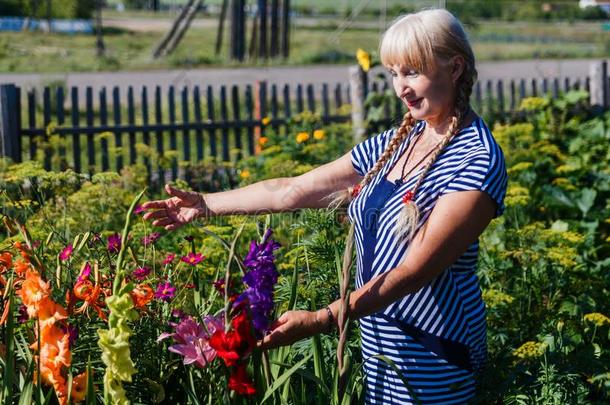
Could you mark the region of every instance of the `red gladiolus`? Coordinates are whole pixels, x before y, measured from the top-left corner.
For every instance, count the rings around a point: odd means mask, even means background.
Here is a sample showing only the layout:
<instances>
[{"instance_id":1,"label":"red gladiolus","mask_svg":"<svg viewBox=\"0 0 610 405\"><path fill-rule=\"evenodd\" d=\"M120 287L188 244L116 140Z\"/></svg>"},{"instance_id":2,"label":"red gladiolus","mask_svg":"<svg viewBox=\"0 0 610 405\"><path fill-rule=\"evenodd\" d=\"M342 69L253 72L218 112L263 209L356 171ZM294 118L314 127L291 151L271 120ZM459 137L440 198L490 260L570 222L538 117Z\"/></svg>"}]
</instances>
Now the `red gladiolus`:
<instances>
[{"instance_id":1,"label":"red gladiolus","mask_svg":"<svg viewBox=\"0 0 610 405\"><path fill-rule=\"evenodd\" d=\"M230 376L228 385L229 389L230 389L242 395L254 395L256 392L255 388L247 373L245 364L241 363L235 368Z\"/></svg>"},{"instance_id":2,"label":"red gladiolus","mask_svg":"<svg viewBox=\"0 0 610 405\"><path fill-rule=\"evenodd\" d=\"M233 330L226 332L223 330L216 331L211 337L209 343L212 348L217 352L218 357L222 358L226 365L230 367L236 365L238 360L247 356L256 344L250 324L247 318L246 312L242 311L239 315L232 320L232 324Z\"/></svg>"}]
</instances>

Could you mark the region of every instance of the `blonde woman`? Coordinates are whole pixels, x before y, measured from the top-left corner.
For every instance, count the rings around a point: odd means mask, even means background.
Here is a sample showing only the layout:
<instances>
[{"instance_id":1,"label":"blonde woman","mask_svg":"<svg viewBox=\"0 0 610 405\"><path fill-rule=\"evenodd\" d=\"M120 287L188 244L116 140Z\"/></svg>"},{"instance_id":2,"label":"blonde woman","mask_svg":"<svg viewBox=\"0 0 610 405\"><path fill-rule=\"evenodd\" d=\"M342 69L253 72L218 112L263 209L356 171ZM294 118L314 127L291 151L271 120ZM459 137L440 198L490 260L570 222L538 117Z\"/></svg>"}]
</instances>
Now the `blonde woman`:
<instances>
[{"instance_id":1,"label":"blonde woman","mask_svg":"<svg viewBox=\"0 0 610 405\"><path fill-rule=\"evenodd\" d=\"M427 10L399 18L384 34L380 47L381 60L392 75L395 93L409 108L399 127L370 138L354 147L349 154L298 177L268 180L235 190L204 195L166 187L171 199L146 203L145 208L155 210L146 214L157 225L171 230L198 217L235 214L252 214L263 211L281 212L305 208L327 208L330 194L349 201L348 213L355 226L357 261L356 290L350 295L349 310L352 319L359 319L366 384L366 403L464 403L473 398L477 374L483 367L486 357L486 334L485 311L475 270L478 253L478 238L492 219L502 213L507 180L503 154L485 123L470 108L469 99L476 76L474 57L461 24L446 10ZM327 330L336 323L339 305L338 301L316 312L302 311L287 312L278 319L262 343L266 347L285 345ZM381 354L393 360L408 385L385 363L374 356Z\"/></svg>"}]
</instances>

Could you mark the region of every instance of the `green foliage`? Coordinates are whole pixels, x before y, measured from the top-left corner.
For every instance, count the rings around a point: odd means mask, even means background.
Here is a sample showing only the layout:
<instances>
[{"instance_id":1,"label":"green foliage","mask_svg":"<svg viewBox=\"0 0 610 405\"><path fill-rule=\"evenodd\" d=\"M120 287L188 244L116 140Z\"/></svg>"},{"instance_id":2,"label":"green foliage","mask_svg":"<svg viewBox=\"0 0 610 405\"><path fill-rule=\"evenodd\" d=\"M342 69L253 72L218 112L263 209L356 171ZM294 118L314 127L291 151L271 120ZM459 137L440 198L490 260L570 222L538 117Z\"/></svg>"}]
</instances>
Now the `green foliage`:
<instances>
[{"instance_id":1,"label":"green foliage","mask_svg":"<svg viewBox=\"0 0 610 405\"><path fill-rule=\"evenodd\" d=\"M91 18L95 9L96 0L51 0L50 5L51 18L71 19L74 18ZM39 18L47 18L48 14L47 1L43 0L12 0L8 2L4 1L1 3L8 3L13 5L11 9L14 13L10 15L25 16Z\"/></svg>"}]
</instances>

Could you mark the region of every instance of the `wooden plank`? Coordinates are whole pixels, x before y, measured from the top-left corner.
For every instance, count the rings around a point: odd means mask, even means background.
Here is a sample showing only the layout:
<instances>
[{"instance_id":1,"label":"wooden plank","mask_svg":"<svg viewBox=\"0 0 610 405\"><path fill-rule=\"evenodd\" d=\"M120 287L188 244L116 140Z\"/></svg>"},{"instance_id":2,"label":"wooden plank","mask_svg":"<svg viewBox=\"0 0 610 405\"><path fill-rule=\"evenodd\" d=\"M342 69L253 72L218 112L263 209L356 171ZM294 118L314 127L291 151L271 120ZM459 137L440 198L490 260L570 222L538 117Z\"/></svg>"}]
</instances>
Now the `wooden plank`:
<instances>
[{"instance_id":1,"label":"wooden plank","mask_svg":"<svg viewBox=\"0 0 610 405\"><path fill-rule=\"evenodd\" d=\"M237 85L233 85L231 89L231 97L232 105L233 117L236 122L241 120L240 110L239 89ZM237 161L241 160L243 156L242 149L242 132L241 127L236 127L234 130L235 146L237 149L237 153L236 157Z\"/></svg>"},{"instance_id":2,"label":"wooden plank","mask_svg":"<svg viewBox=\"0 0 610 405\"><path fill-rule=\"evenodd\" d=\"M510 112L511 112L515 111L516 105L516 89L515 82L512 78L510 81L509 96L509 106Z\"/></svg>"},{"instance_id":3,"label":"wooden plank","mask_svg":"<svg viewBox=\"0 0 610 405\"><path fill-rule=\"evenodd\" d=\"M228 120L227 95L226 94L226 86L222 85L220 88L220 108L221 120L226 123ZM228 128L222 128L221 131L222 136L221 140L222 144L222 159L226 162L230 161L229 140L229 132Z\"/></svg>"},{"instance_id":4,"label":"wooden plank","mask_svg":"<svg viewBox=\"0 0 610 405\"><path fill-rule=\"evenodd\" d=\"M80 126L79 123L80 118L79 113L79 107L78 88L75 86L71 86L71 123L72 127L77 128ZM81 156L80 137L80 133L72 134L72 152L74 169L76 173L81 173Z\"/></svg>"},{"instance_id":5,"label":"wooden plank","mask_svg":"<svg viewBox=\"0 0 610 405\"><path fill-rule=\"evenodd\" d=\"M194 86L193 92L194 108L195 121L198 125L202 123L201 98L200 90L199 86ZM196 158L197 162L203 161L204 156L204 143L203 132L201 128L197 128L195 133L196 153Z\"/></svg>"},{"instance_id":6,"label":"wooden plank","mask_svg":"<svg viewBox=\"0 0 610 405\"><path fill-rule=\"evenodd\" d=\"M118 86L113 87L113 118L115 126L121 126L121 108L120 91ZM123 167L122 133L120 131L116 130L114 131L115 145L117 151L115 157L116 165L116 171L120 172Z\"/></svg>"},{"instance_id":7,"label":"wooden plank","mask_svg":"<svg viewBox=\"0 0 610 405\"><path fill-rule=\"evenodd\" d=\"M323 82L322 87L322 119L324 124L328 124L328 116L330 115L329 106L329 91L328 84Z\"/></svg>"},{"instance_id":8,"label":"wooden plank","mask_svg":"<svg viewBox=\"0 0 610 405\"><path fill-rule=\"evenodd\" d=\"M276 84L272 84L271 89L271 112L272 124L272 128L277 132L279 128L277 123L278 115L278 108L279 110L278 101L277 86Z\"/></svg>"},{"instance_id":9,"label":"wooden plank","mask_svg":"<svg viewBox=\"0 0 610 405\"><path fill-rule=\"evenodd\" d=\"M168 101L169 123L174 125L176 122L175 90L175 88L171 84L168 88ZM175 127L176 126L172 125L169 131L169 150L177 153L177 137ZM174 182L178 177L178 159L174 156L171 160L171 178Z\"/></svg>"},{"instance_id":10,"label":"wooden plank","mask_svg":"<svg viewBox=\"0 0 610 405\"><path fill-rule=\"evenodd\" d=\"M28 115L28 120L29 128L36 128L36 91L34 87L27 93ZM34 136L30 137L29 147L30 159L35 161L36 157L37 147L37 142Z\"/></svg>"},{"instance_id":11,"label":"wooden plank","mask_svg":"<svg viewBox=\"0 0 610 405\"><path fill-rule=\"evenodd\" d=\"M533 78L531 80L532 93L532 97L537 97L538 95L538 84L537 79Z\"/></svg>"},{"instance_id":12,"label":"wooden plank","mask_svg":"<svg viewBox=\"0 0 610 405\"><path fill-rule=\"evenodd\" d=\"M526 98L526 88L525 79L520 79L519 88L519 94L520 98L519 101L524 100L522 99Z\"/></svg>"},{"instance_id":13,"label":"wooden plank","mask_svg":"<svg viewBox=\"0 0 610 405\"><path fill-rule=\"evenodd\" d=\"M253 91L251 85L247 85L245 92L245 104L247 120L252 122L254 119L254 114ZM255 155L254 132L254 128L251 124L246 127L247 131L248 151L250 155Z\"/></svg>"},{"instance_id":14,"label":"wooden plank","mask_svg":"<svg viewBox=\"0 0 610 405\"><path fill-rule=\"evenodd\" d=\"M504 122L505 120L505 112L504 91L504 86L503 79L502 81L501 79L497 81L496 91L497 95L497 99L498 111L501 121Z\"/></svg>"},{"instance_id":15,"label":"wooden plank","mask_svg":"<svg viewBox=\"0 0 610 405\"><path fill-rule=\"evenodd\" d=\"M259 89L260 111L260 117L266 117L268 113L268 99L267 95L268 91L268 86L266 81L261 81L259 84Z\"/></svg>"},{"instance_id":16,"label":"wooden plank","mask_svg":"<svg viewBox=\"0 0 610 405\"><path fill-rule=\"evenodd\" d=\"M297 112L299 113L303 112L304 108L303 92L303 88L302 84L297 84L297 90L296 88L297 96Z\"/></svg>"},{"instance_id":17,"label":"wooden plank","mask_svg":"<svg viewBox=\"0 0 610 405\"><path fill-rule=\"evenodd\" d=\"M44 128L47 128L51 121L51 97L50 88L46 86L43 91L43 124ZM48 146L45 148L44 161L43 167L44 165L45 170L51 170L51 151ZM48 134L45 133L44 138L47 143L49 142Z\"/></svg>"},{"instance_id":18,"label":"wooden plank","mask_svg":"<svg viewBox=\"0 0 610 405\"><path fill-rule=\"evenodd\" d=\"M307 87L307 106L309 111L314 112L316 111L315 102L314 87L312 84L308 84Z\"/></svg>"},{"instance_id":19,"label":"wooden plank","mask_svg":"<svg viewBox=\"0 0 610 405\"><path fill-rule=\"evenodd\" d=\"M106 88L102 87L99 93L99 105L100 123L103 127L108 124L108 114L107 97ZM101 168L102 172L109 171L109 160L108 141L104 135L100 140L101 158Z\"/></svg>"},{"instance_id":20,"label":"wooden plank","mask_svg":"<svg viewBox=\"0 0 610 405\"><path fill-rule=\"evenodd\" d=\"M56 88L56 111L57 123L60 127L65 123L64 105L65 100L64 93L64 87L60 86ZM60 157L60 165L59 170L66 170L65 164L66 154L66 150L64 144L63 146L64 137L61 137L62 142L60 144L58 149L58 153Z\"/></svg>"},{"instance_id":21,"label":"wooden plank","mask_svg":"<svg viewBox=\"0 0 610 405\"><path fill-rule=\"evenodd\" d=\"M182 132L183 152L183 161L191 163L191 149L190 130L184 128ZM188 86L183 86L181 93L181 102L182 118L182 122L186 123L190 122L189 115Z\"/></svg>"},{"instance_id":22,"label":"wooden plank","mask_svg":"<svg viewBox=\"0 0 610 405\"><path fill-rule=\"evenodd\" d=\"M552 96L554 99L559 97L560 89L560 87L559 78L555 77L553 80L552 92Z\"/></svg>"},{"instance_id":23,"label":"wooden plank","mask_svg":"<svg viewBox=\"0 0 610 405\"><path fill-rule=\"evenodd\" d=\"M481 82L477 81L475 85L475 99L476 107L480 114L482 114L483 105L482 104L482 95Z\"/></svg>"},{"instance_id":24,"label":"wooden plank","mask_svg":"<svg viewBox=\"0 0 610 405\"><path fill-rule=\"evenodd\" d=\"M127 107L128 123L131 125L135 125L135 106L134 93L133 86L129 85L127 93ZM133 130L128 133L129 151L129 162L132 166L135 164L137 159L136 146L136 134Z\"/></svg>"},{"instance_id":25,"label":"wooden plank","mask_svg":"<svg viewBox=\"0 0 610 405\"><path fill-rule=\"evenodd\" d=\"M291 105L290 90L290 86L287 84L285 84L283 90L284 110L284 117L287 121L291 116Z\"/></svg>"},{"instance_id":26,"label":"wooden plank","mask_svg":"<svg viewBox=\"0 0 610 405\"><path fill-rule=\"evenodd\" d=\"M493 86L492 81L487 79L486 84L486 90L487 110L487 114L491 117L495 117L494 105Z\"/></svg>"},{"instance_id":27,"label":"wooden plank","mask_svg":"<svg viewBox=\"0 0 610 405\"><path fill-rule=\"evenodd\" d=\"M542 79L542 95L547 95L549 91L548 81L546 77Z\"/></svg>"},{"instance_id":28,"label":"wooden plank","mask_svg":"<svg viewBox=\"0 0 610 405\"><path fill-rule=\"evenodd\" d=\"M211 85L208 85L206 91L207 106L208 118L208 122L215 122L214 100L213 93L213 89ZM215 158L218 156L216 142L215 130L209 130L210 142L210 151L211 155Z\"/></svg>"},{"instance_id":29,"label":"wooden plank","mask_svg":"<svg viewBox=\"0 0 610 405\"><path fill-rule=\"evenodd\" d=\"M143 85L141 92L141 104L142 124L142 139L144 144L149 148L151 144L150 139L150 131L148 130L149 120L149 109L148 94L147 87ZM143 162L147 170L147 176L150 184L151 180L152 171L151 162L147 153L143 158Z\"/></svg>"},{"instance_id":30,"label":"wooden plank","mask_svg":"<svg viewBox=\"0 0 610 405\"><path fill-rule=\"evenodd\" d=\"M570 79L569 77L565 77L564 80L564 92L566 92L570 91L571 87L570 83Z\"/></svg>"},{"instance_id":31,"label":"wooden plank","mask_svg":"<svg viewBox=\"0 0 610 405\"><path fill-rule=\"evenodd\" d=\"M96 170L95 142L93 134L87 134L87 144L88 166L89 166L88 171L90 175L94 174ZM85 94L86 98L86 123L87 127L92 127L94 124L93 99L93 90L91 86L87 86Z\"/></svg>"},{"instance_id":32,"label":"wooden plank","mask_svg":"<svg viewBox=\"0 0 610 405\"><path fill-rule=\"evenodd\" d=\"M161 164L159 164L159 159L163 158L164 150L164 146L163 131L158 129L155 133L156 140L157 162L157 172L159 185L165 184L165 172ZM155 104L155 121L158 125L162 123L162 106L161 87L156 85L155 90L154 102Z\"/></svg>"},{"instance_id":33,"label":"wooden plank","mask_svg":"<svg viewBox=\"0 0 610 405\"><path fill-rule=\"evenodd\" d=\"M335 86L334 93L335 105L335 109L337 110L341 108L343 104L342 95L342 87L341 83L337 83Z\"/></svg>"}]
</instances>

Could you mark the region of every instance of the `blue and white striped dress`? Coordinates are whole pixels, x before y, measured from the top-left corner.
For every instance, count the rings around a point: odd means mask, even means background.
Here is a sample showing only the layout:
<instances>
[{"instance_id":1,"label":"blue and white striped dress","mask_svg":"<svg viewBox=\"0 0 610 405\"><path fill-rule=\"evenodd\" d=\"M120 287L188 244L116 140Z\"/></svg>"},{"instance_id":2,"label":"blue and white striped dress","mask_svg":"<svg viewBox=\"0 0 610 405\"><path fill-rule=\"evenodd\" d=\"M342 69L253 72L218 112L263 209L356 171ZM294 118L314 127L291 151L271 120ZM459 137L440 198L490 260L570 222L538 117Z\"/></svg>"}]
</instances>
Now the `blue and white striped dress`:
<instances>
[{"instance_id":1,"label":"blue and white striped dress","mask_svg":"<svg viewBox=\"0 0 610 405\"><path fill-rule=\"evenodd\" d=\"M475 241L456 262L416 293L410 294L388 306L384 310L360 320L361 337L366 383L366 402L372 404L408 404L413 403L434 404L452 404L465 403L473 397L475 392L475 374L483 367L487 355L485 309L475 271L479 245ZM439 197L450 192L477 190L486 191L497 204L496 217L503 213L507 179L503 153L482 119L477 118L455 136L433 165L415 196L421 215L418 230L427 220ZM409 241L400 241L393 235L393 228L401 207L403 194L414 185L421 170L416 171L405 183L387 181L386 175L405 150L410 140L423 129L425 122L420 122L382 170L359 194L350 204L348 211L351 220L355 222L355 236L357 252L357 267L356 286L360 287L372 278L398 266L406 255ZM395 133L395 128L368 139L354 147L351 153L353 166L360 175L364 175L375 163ZM408 385L382 360L375 355L382 355L392 360L400 370Z\"/></svg>"}]
</instances>

